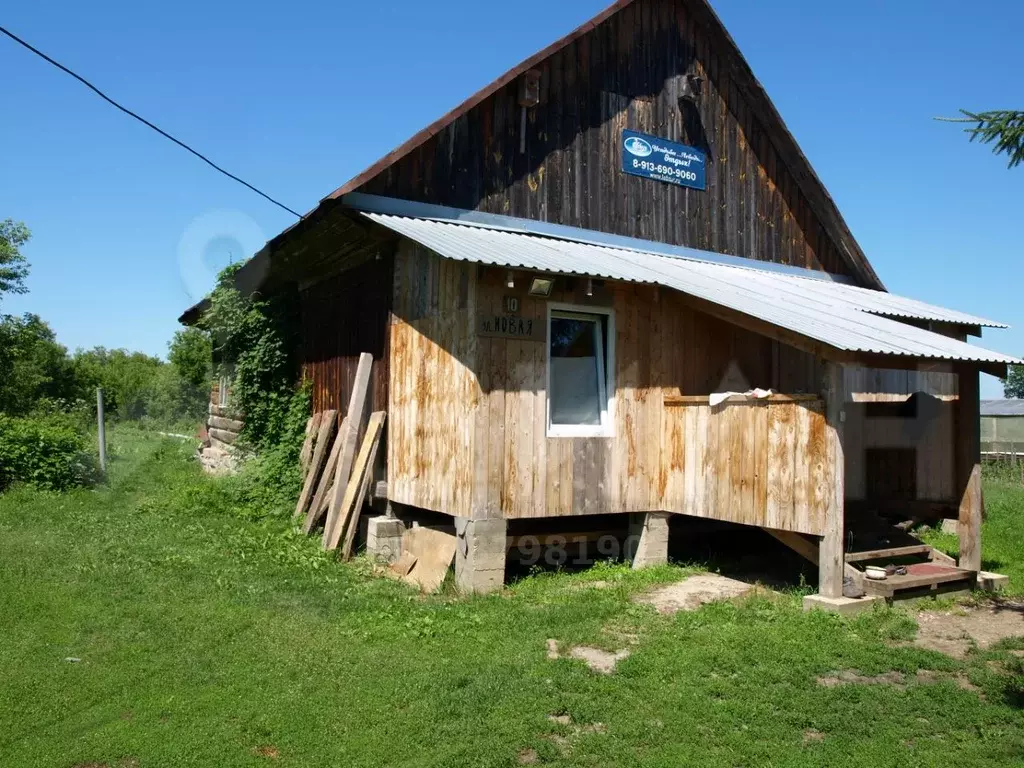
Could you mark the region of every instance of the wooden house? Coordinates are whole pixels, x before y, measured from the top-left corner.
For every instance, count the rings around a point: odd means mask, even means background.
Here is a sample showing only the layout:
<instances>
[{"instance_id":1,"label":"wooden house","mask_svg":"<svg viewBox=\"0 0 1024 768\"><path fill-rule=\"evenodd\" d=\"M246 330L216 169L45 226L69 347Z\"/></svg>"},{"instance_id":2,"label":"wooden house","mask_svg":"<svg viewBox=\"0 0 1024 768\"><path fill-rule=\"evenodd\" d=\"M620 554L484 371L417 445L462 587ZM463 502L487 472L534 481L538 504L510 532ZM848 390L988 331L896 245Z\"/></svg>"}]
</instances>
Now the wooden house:
<instances>
[{"instance_id":1,"label":"wooden house","mask_svg":"<svg viewBox=\"0 0 1024 768\"><path fill-rule=\"evenodd\" d=\"M304 374L312 383L316 410L344 408L360 352L374 355L372 407L387 411L385 496L403 515L444 514L459 533L456 578L467 589L483 591L502 585L510 520L520 534L553 518L578 518L596 529L603 514L632 514L639 562L664 560L669 516L690 515L761 528L819 565L821 596L838 598L855 563L919 554L931 561L875 592L972 579L980 569L979 372L1002 375L1013 359L966 343L990 321L888 293L816 174L707 0L621 0L589 22L511 70L328 196L300 222L271 240L238 276L265 291L297 291L302 309ZM858 548L858 519L866 530L886 515L959 518L962 544L958 567L912 540ZM188 323L203 310L199 304L182 317Z\"/></svg>"}]
</instances>

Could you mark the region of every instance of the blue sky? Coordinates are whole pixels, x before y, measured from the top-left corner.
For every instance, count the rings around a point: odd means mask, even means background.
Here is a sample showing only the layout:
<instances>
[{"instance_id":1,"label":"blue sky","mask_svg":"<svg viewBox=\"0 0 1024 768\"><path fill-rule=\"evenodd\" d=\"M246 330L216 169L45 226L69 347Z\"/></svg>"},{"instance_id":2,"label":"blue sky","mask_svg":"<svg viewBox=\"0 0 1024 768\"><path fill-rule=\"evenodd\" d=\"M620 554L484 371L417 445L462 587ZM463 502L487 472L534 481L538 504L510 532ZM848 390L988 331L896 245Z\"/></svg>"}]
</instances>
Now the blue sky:
<instances>
[{"instance_id":1,"label":"blue sky","mask_svg":"<svg viewBox=\"0 0 1024 768\"><path fill-rule=\"evenodd\" d=\"M42 2L5 5L0 22L78 72L121 101L297 210L306 211L330 191L495 77L600 11L608 0L518 0L513 4L458 0L358 3L180 2L167 4ZM890 290L1009 322L1014 330L986 332L985 347L1024 355L1024 309L1020 277L1024 174L933 117L966 109L1024 108L1024 79L1020 78L1019 32L1024 26L1024 2L980 0L967 7L947 0L815 2L808 0L715 0L716 7ZM32 263L31 294L4 302L3 312L34 311L49 321L67 347L126 347L163 355L180 311L203 293L221 265L239 260L294 219L110 107L72 80L4 38L0 42L5 104L0 127L0 217L24 220L35 233L26 253ZM999 396L998 381L985 376L983 396Z\"/></svg>"}]
</instances>

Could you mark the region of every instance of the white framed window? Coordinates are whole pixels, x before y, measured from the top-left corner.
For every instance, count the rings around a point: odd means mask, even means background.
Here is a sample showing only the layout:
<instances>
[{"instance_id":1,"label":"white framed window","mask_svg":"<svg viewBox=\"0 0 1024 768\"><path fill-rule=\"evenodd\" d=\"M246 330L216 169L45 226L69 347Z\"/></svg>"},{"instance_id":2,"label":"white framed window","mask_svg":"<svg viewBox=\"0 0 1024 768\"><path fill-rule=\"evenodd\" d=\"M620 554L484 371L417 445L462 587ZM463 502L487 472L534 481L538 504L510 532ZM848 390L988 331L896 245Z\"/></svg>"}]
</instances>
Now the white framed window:
<instances>
[{"instance_id":1,"label":"white framed window","mask_svg":"<svg viewBox=\"0 0 1024 768\"><path fill-rule=\"evenodd\" d=\"M549 437L597 436L613 436L614 366L614 312L610 309L552 303L548 307L547 332L547 433Z\"/></svg>"}]
</instances>

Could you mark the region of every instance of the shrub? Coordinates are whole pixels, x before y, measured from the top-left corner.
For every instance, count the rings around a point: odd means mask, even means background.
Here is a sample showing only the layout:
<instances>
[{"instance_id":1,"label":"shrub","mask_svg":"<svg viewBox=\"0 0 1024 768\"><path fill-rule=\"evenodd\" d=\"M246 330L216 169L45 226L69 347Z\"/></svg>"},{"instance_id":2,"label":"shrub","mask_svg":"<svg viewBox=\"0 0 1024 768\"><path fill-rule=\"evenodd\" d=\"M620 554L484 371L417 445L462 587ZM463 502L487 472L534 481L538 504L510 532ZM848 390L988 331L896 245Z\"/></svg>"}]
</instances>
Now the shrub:
<instances>
[{"instance_id":1,"label":"shrub","mask_svg":"<svg viewBox=\"0 0 1024 768\"><path fill-rule=\"evenodd\" d=\"M23 482L43 489L59 491L91 483L97 476L96 462L88 450L88 442L85 434L77 429L73 417L58 414L42 417L11 417L0 414L0 492L15 482Z\"/></svg>"}]
</instances>

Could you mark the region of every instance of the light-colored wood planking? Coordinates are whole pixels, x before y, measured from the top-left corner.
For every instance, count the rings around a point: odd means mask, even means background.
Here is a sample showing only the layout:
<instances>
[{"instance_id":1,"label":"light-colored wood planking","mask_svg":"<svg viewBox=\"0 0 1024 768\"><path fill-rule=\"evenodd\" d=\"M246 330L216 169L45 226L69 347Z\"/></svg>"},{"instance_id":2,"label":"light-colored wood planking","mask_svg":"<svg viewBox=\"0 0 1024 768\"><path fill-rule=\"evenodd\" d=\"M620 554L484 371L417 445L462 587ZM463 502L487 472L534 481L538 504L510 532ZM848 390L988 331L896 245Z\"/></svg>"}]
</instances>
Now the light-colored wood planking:
<instances>
[{"instance_id":1,"label":"light-colored wood planking","mask_svg":"<svg viewBox=\"0 0 1024 768\"><path fill-rule=\"evenodd\" d=\"M337 411L329 410L322 413L315 447L310 465L310 470L307 475L295 511L295 516L300 516L305 513L318 482L320 475L337 419Z\"/></svg>"},{"instance_id":2,"label":"light-colored wood planking","mask_svg":"<svg viewBox=\"0 0 1024 768\"><path fill-rule=\"evenodd\" d=\"M843 368L837 364L829 362L823 368L821 390L826 412L826 422L821 447L825 452L829 466L819 479L824 484L819 496L824 500L824 508L821 512L822 521L819 551L819 593L826 597L837 598L842 596L844 567L844 507L845 499L844 476L845 472L844 451L844 417Z\"/></svg>"},{"instance_id":3,"label":"light-colored wood planking","mask_svg":"<svg viewBox=\"0 0 1024 768\"><path fill-rule=\"evenodd\" d=\"M310 507L310 511L303 525L303 530L306 534L318 523L320 518L325 512L331 496L330 492L333 486L338 460L345 442L345 437L347 429L347 419L343 419L336 436L329 456L322 473L320 482Z\"/></svg>"},{"instance_id":4,"label":"light-colored wood planking","mask_svg":"<svg viewBox=\"0 0 1024 768\"><path fill-rule=\"evenodd\" d=\"M506 286L506 270L444 260L420 247L406 243L397 249L391 333L388 487L391 500L456 516L521 518L664 510L820 535L829 466L824 448L824 413L818 393L822 365L811 356L702 312L678 293L648 286L596 281L592 297L586 295L583 279L559 278L549 299L528 296L529 272L514 271L515 287ZM548 301L613 309L615 317L613 427L610 437L548 438L546 344L528 340L477 336L474 318L481 313L502 313L509 294L520 299L520 317L546 323ZM951 494L949 444L944 425L929 422L925 434L903 435L919 448L919 495ZM853 404L848 411L847 496L863 488L863 451L870 441L895 439L890 428L862 423ZM764 401L733 398L711 410L708 395L731 383L782 390ZM911 387L915 374L862 369L857 386Z\"/></svg>"},{"instance_id":5,"label":"light-colored wood planking","mask_svg":"<svg viewBox=\"0 0 1024 768\"><path fill-rule=\"evenodd\" d=\"M342 557L348 559L351 555L353 543L366 484L366 473L370 471L373 456L379 444L380 433L384 423L386 412L379 411L371 414L365 434L346 486L335 524L325 530L323 538L323 550L335 550L342 541Z\"/></svg>"},{"instance_id":6,"label":"light-colored wood planking","mask_svg":"<svg viewBox=\"0 0 1024 768\"><path fill-rule=\"evenodd\" d=\"M472 337L474 330L470 315L475 284L475 266L446 260L411 243L404 243L395 255L396 269L393 303L389 392L391 400L388 433L388 492L390 500L467 518L485 497L481 491L474 503L474 443L486 428L474 419L485 400L474 362L480 354L481 341ZM500 344L503 340L492 339L485 345Z\"/></svg>"},{"instance_id":7,"label":"light-colored wood planking","mask_svg":"<svg viewBox=\"0 0 1024 768\"><path fill-rule=\"evenodd\" d=\"M666 408L663 415L667 454L663 458L676 476L666 488L662 510L776 529L820 535L824 513L822 496L811 488L812 481L829 467L823 435L824 421L820 401L764 403L755 401L718 406L696 405L685 408ZM671 440L677 430L687 435L680 441ZM695 453L687 455L686 445L692 445Z\"/></svg>"}]
</instances>

